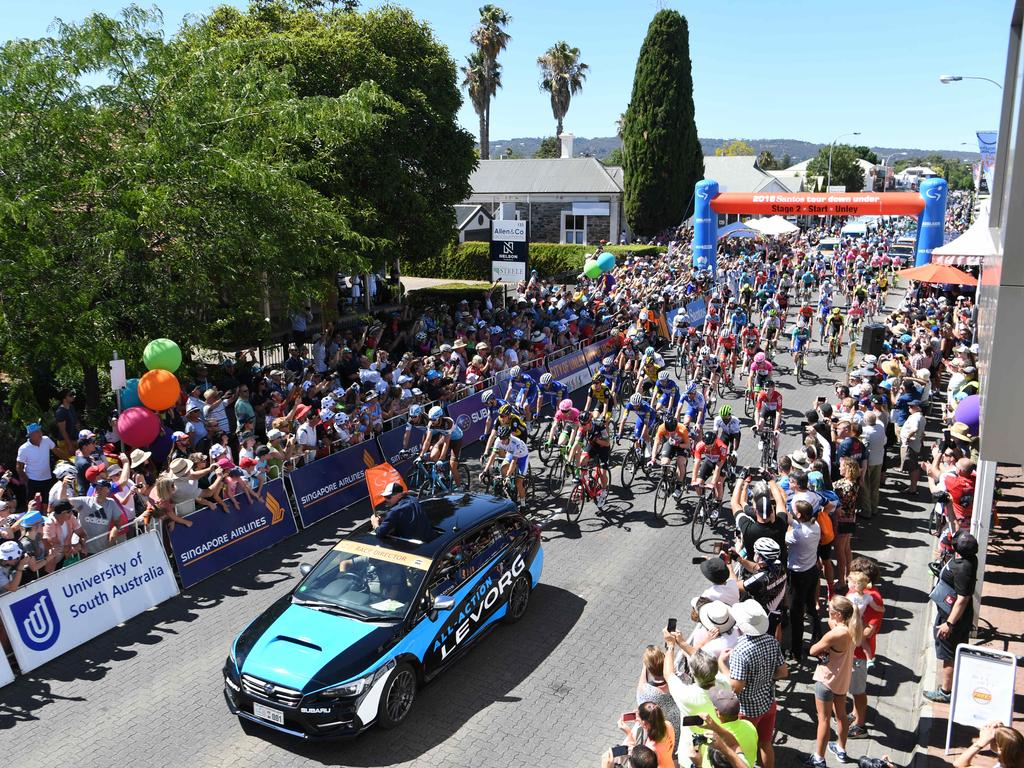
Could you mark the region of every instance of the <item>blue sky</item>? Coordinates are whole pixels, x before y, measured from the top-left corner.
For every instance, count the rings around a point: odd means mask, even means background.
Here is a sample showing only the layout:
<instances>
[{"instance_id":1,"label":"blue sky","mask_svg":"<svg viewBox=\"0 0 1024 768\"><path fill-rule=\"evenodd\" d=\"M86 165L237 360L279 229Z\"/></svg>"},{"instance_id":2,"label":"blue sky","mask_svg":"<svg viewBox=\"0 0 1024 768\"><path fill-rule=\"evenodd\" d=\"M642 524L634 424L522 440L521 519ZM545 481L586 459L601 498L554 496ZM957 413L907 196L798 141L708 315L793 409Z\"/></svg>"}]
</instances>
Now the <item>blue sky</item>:
<instances>
[{"instance_id":1,"label":"blue sky","mask_svg":"<svg viewBox=\"0 0 1024 768\"><path fill-rule=\"evenodd\" d=\"M561 38L578 47L590 71L584 91L573 99L565 129L586 137L614 135L614 122L628 103L636 58L651 17L661 6L681 9L689 20L697 126L701 137L785 138L827 143L843 132L861 130L858 142L874 146L977 150L973 131L997 127L1001 95L993 84L977 81L940 85L939 74L977 75L1003 81L1011 0L898 0L840 3L827 0L724 0L687 3L613 0L498 0L512 16L510 47L502 56L504 86L491 106L491 140L552 134L555 126L547 96L539 91L536 57ZM76 21L92 11L117 12L125 3L106 0L45 0L41 2L3 1L0 34L3 39L43 36L54 16ZM484 0L409 0L403 3L428 22L459 64L473 48L468 38ZM184 14L202 14L218 3L211 0L160 0L168 31L176 30ZM467 102L460 113L461 123L476 136L478 119ZM364 8L383 4L364 0Z\"/></svg>"}]
</instances>

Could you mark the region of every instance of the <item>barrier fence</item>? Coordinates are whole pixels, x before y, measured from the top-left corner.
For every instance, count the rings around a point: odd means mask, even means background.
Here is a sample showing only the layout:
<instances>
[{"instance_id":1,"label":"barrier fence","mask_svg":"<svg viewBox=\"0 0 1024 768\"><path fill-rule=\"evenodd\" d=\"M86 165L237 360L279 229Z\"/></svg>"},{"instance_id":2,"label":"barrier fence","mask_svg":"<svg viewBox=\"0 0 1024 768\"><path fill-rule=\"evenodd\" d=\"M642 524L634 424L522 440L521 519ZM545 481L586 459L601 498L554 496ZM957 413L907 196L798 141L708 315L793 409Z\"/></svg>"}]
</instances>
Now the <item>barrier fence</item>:
<instances>
[{"instance_id":1,"label":"barrier fence","mask_svg":"<svg viewBox=\"0 0 1024 768\"><path fill-rule=\"evenodd\" d=\"M340 527L352 526L361 514L355 506L368 499L365 470L386 461L405 475L412 461L398 457L402 449L420 445L424 429L401 424L365 441L307 463L266 484L254 501L243 493L235 497L240 507L227 512L187 503L177 509L192 525L175 525L167 535L173 560L173 568L157 530L149 530L64 567L0 598L0 617L23 674L180 593L174 571L185 589L284 540L303 529L332 516ZM551 353L526 371L536 380L546 371L573 391L589 383L608 346L608 333L582 346L576 345ZM489 410L480 397L483 389L508 380L508 372L502 372L470 394L445 406L447 413L463 429L463 447L482 439ZM0 652L0 687L14 680L14 675L4 655Z\"/></svg>"}]
</instances>

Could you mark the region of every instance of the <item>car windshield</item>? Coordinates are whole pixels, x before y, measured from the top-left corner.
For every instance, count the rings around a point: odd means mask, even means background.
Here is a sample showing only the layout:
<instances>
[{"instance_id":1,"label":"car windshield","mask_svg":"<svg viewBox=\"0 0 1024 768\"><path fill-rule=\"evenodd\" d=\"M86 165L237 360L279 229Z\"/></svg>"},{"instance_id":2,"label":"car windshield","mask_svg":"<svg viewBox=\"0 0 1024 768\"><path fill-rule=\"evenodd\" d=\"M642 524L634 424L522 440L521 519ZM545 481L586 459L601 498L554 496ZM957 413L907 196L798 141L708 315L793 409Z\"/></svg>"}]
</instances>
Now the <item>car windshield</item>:
<instances>
[{"instance_id":1,"label":"car windshield","mask_svg":"<svg viewBox=\"0 0 1024 768\"><path fill-rule=\"evenodd\" d=\"M405 616L432 561L428 558L371 543L347 539L338 543L331 552L317 564L296 589L292 599L294 603L301 604L317 610L333 611L367 620L399 619Z\"/></svg>"}]
</instances>

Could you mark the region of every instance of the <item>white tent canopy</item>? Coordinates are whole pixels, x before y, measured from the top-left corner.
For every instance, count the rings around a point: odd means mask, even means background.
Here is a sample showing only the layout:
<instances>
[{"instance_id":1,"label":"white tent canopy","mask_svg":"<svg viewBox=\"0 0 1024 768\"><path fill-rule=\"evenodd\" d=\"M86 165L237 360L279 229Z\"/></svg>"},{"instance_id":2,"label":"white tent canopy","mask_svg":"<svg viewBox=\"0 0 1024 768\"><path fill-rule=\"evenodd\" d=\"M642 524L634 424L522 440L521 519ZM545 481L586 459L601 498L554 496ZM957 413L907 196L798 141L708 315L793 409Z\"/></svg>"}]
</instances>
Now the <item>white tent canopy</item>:
<instances>
[{"instance_id":1,"label":"white tent canopy","mask_svg":"<svg viewBox=\"0 0 1024 768\"><path fill-rule=\"evenodd\" d=\"M745 223L765 235L777 236L788 234L798 231L798 227L780 216L774 216L764 219L754 219Z\"/></svg>"},{"instance_id":2,"label":"white tent canopy","mask_svg":"<svg viewBox=\"0 0 1024 768\"><path fill-rule=\"evenodd\" d=\"M736 222L721 228L718 232L718 239L735 237L748 238L758 237L761 233L746 224L740 222Z\"/></svg>"},{"instance_id":3,"label":"white tent canopy","mask_svg":"<svg viewBox=\"0 0 1024 768\"><path fill-rule=\"evenodd\" d=\"M989 212L988 205L984 204L973 224L959 237L935 249L932 253L932 263L955 266L974 266L983 265L985 259L995 255L996 249L989 226Z\"/></svg>"}]
</instances>

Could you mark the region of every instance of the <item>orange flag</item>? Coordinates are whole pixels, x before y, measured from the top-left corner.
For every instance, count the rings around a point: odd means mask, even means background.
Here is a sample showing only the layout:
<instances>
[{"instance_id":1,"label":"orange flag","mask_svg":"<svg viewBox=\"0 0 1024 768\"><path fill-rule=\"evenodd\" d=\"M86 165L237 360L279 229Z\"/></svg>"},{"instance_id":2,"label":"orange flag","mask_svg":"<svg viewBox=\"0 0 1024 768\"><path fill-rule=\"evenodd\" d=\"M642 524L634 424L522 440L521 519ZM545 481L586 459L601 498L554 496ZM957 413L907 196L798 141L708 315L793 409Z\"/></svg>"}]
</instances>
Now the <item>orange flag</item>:
<instances>
[{"instance_id":1,"label":"orange flag","mask_svg":"<svg viewBox=\"0 0 1024 768\"><path fill-rule=\"evenodd\" d=\"M366 468L365 476L373 509L375 509L384 502L382 494L387 485L392 482L398 482L404 490L408 490L407 486L399 471L387 462Z\"/></svg>"}]
</instances>

